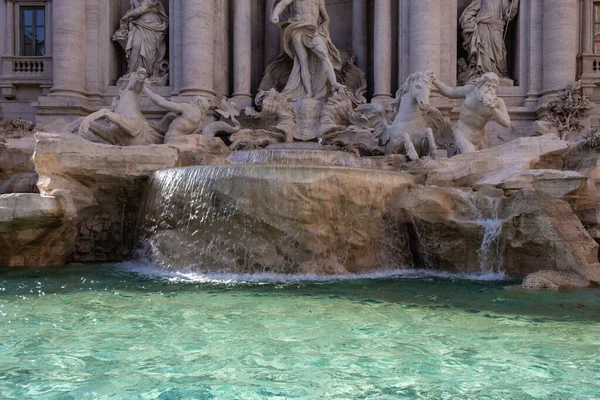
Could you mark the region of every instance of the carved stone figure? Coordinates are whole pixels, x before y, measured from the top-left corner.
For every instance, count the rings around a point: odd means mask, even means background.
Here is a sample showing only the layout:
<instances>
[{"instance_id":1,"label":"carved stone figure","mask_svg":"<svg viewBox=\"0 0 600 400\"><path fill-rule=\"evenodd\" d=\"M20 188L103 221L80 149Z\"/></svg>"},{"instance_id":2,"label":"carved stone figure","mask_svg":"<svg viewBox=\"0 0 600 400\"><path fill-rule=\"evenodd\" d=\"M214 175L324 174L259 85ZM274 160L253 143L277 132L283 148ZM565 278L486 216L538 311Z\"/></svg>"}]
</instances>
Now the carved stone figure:
<instances>
[{"instance_id":1,"label":"carved stone figure","mask_svg":"<svg viewBox=\"0 0 600 400\"><path fill-rule=\"evenodd\" d=\"M571 135L581 132L585 127L585 121L590 111L594 109L594 105L589 96L583 94L581 80L576 82L566 85L553 100L548 103L548 114L546 118L558 131L560 137L564 140L570 139Z\"/></svg>"},{"instance_id":2,"label":"carved stone figure","mask_svg":"<svg viewBox=\"0 0 600 400\"><path fill-rule=\"evenodd\" d=\"M508 78L507 61L507 54L505 40L507 26L515 17L519 8L519 0L472 0L460 17L460 23L464 40L463 45L468 54L468 62L469 78L474 78L491 71L502 78Z\"/></svg>"},{"instance_id":3,"label":"carved stone figure","mask_svg":"<svg viewBox=\"0 0 600 400\"><path fill-rule=\"evenodd\" d=\"M485 126L492 118L502 126L508 128L512 123L503 100L497 96L496 91L500 83L499 77L495 73L489 72L476 79L470 84L461 87L451 88L434 77L433 83L439 90L442 95L452 99L465 99L454 134L455 150L456 154L468 153L487 148L487 140L485 136Z\"/></svg>"},{"instance_id":4,"label":"carved stone figure","mask_svg":"<svg viewBox=\"0 0 600 400\"><path fill-rule=\"evenodd\" d=\"M357 107L357 111L364 114L371 122L381 145L385 146L385 154L406 153L411 160L416 160L429 154L432 158L436 158L436 141L432 127L440 128L436 133L443 136L447 124L437 109L429 114L428 119L439 119L439 122L427 121L423 116L429 109L430 94L435 75L432 69L424 72L418 72L411 74L397 92L395 100L391 104L393 115L393 122L388 121L387 110L380 104L366 104Z\"/></svg>"},{"instance_id":5,"label":"carved stone figure","mask_svg":"<svg viewBox=\"0 0 600 400\"><path fill-rule=\"evenodd\" d=\"M148 87L144 87L144 92L153 103L169 111L170 111L161 121L158 125L160 130L166 130L164 142L168 143L171 138L197 133L200 133L201 126L205 119L210 106L209 100L201 96L197 96L188 103L178 103L167 100L151 91Z\"/></svg>"},{"instance_id":6,"label":"carved stone figure","mask_svg":"<svg viewBox=\"0 0 600 400\"><path fill-rule=\"evenodd\" d=\"M104 140L112 144L124 146L158 144L163 142L164 136L157 127L146 120L141 111L141 98L148 72L143 68L139 68L137 72L130 75L127 84L120 93L113 111L108 109L102 109L89 115L82 120L78 132L83 136L86 132L91 131Z\"/></svg>"},{"instance_id":7,"label":"carved stone figure","mask_svg":"<svg viewBox=\"0 0 600 400\"><path fill-rule=\"evenodd\" d=\"M168 30L168 17L163 5L160 0L131 0L131 8L121 19L120 29L113 34L113 40L119 42L125 50L128 62L128 73L136 72L141 66L149 72L151 84L166 85L166 76L168 69L168 64L165 59L167 48L166 37Z\"/></svg>"},{"instance_id":8,"label":"carved stone figure","mask_svg":"<svg viewBox=\"0 0 600 400\"><path fill-rule=\"evenodd\" d=\"M275 0L272 16L272 21L275 25L280 23L280 16L286 11L284 19L281 23L283 48L288 56L294 60L293 69L283 93L290 101L297 101L307 98L322 99L332 92L329 87L334 91L338 90L342 85L337 81L335 72L341 69L341 59L340 54L331 41L329 30L330 19L325 6L324 0Z\"/></svg>"}]
</instances>

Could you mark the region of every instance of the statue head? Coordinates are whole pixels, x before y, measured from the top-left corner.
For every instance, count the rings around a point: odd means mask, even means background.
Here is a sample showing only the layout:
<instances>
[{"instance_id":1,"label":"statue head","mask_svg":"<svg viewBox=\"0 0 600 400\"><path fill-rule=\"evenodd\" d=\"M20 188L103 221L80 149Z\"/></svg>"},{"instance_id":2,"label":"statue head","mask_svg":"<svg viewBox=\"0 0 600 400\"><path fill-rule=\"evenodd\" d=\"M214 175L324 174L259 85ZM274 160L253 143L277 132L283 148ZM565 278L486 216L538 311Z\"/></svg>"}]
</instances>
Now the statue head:
<instances>
[{"instance_id":1,"label":"statue head","mask_svg":"<svg viewBox=\"0 0 600 400\"><path fill-rule=\"evenodd\" d=\"M148 74L145 68L141 67L136 71L135 76L136 80L142 82L143 82L148 78Z\"/></svg>"},{"instance_id":2,"label":"statue head","mask_svg":"<svg viewBox=\"0 0 600 400\"><path fill-rule=\"evenodd\" d=\"M427 110L429 108L430 100L430 94L433 87L433 81L435 77L435 74L433 70L428 70L424 71L421 71L411 74L397 92L396 97L390 106L394 112L397 112L400 104L401 98L409 92L417 103L419 108L423 111Z\"/></svg>"},{"instance_id":3,"label":"statue head","mask_svg":"<svg viewBox=\"0 0 600 400\"><path fill-rule=\"evenodd\" d=\"M204 111L206 111L210 108L210 104L209 100L202 96L196 96L191 100L190 104L194 105L200 109Z\"/></svg>"},{"instance_id":4,"label":"statue head","mask_svg":"<svg viewBox=\"0 0 600 400\"><path fill-rule=\"evenodd\" d=\"M478 88L478 96L485 106L491 107L495 107L497 99L496 89L500 86L500 81L499 76L492 72L488 72L475 79L472 83Z\"/></svg>"}]
</instances>

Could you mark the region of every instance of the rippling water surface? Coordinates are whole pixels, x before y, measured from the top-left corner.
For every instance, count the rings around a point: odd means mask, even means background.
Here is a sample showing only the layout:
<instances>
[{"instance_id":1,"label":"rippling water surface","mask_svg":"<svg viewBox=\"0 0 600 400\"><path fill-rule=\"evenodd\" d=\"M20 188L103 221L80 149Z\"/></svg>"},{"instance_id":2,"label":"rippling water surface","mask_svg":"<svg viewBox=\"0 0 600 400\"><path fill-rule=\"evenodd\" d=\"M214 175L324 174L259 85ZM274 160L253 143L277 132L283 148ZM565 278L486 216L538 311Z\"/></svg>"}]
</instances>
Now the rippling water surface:
<instances>
[{"instance_id":1,"label":"rippling water surface","mask_svg":"<svg viewBox=\"0 0 600 400\"><path fill-rule=\"evenodd\" d=\"M449 276L428 276L418 273L391 274L333 281L275 276L206 276L191 274L158 274L135 265L110 265L21 272L0 272L0 399L401 399L600 399L600 291L532 292L504 289L511 281L470 280Z\"/></svg>"}]
</instances>

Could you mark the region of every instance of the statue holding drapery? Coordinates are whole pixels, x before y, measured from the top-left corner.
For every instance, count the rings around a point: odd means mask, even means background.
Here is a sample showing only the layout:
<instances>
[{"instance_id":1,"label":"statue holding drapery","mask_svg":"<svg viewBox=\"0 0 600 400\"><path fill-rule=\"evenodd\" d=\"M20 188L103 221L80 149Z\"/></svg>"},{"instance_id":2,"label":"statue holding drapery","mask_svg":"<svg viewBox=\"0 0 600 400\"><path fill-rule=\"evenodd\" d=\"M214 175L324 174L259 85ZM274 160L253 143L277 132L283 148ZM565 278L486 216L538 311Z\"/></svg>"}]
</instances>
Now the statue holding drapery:
<instances>
[{"instance_id":1,"label":"statue holding drapery","mask_svg":"<svg viewBox=\"0 0 600 400\"><path fill-rule=\"evenodd\" d=\"M337 81L336 74L341 68L341 59L340 54L331 41L329 30L330 19L325 6L324 0L276 0L274 6L272 14L272 23L281 25L282 31L282 42L284 50L293 61L293 68L283 93L290 101L296 101L308 98L321 99L325 98L334 91L338 90L342 85Z\"/></svg>"},{"instance_id":2,"label":"statue holding drapery","mask_svg":"<svg viewBox=\"0 0 600 400\"><path fill-rule=\"evenodd\" d=\"M467 66L467 73L464 80L476 78L488 72L493 72L501 78L508 78L506 40L506 33L508 25L517 15L519 7L519 0L472 0L460 17L463 39L463 46L468 55Z\"/></svg>"},{"instance_id":3,"label":"statue holding drapery","mask_svg":"<svg viewBox=\"0 0 600 400\"><path fill-rule=\"evenodd\" d=\"M128 74L136 71L140 68L146 69L149 74L150 83L157 85L165 85L167 80L168 64L165 58L167 50L168 17L161 0L130 0L131 8L121 19L120 29L113 34L113 39L121 44L126 53L128 64Z\"/></svg>"}]
</instances>

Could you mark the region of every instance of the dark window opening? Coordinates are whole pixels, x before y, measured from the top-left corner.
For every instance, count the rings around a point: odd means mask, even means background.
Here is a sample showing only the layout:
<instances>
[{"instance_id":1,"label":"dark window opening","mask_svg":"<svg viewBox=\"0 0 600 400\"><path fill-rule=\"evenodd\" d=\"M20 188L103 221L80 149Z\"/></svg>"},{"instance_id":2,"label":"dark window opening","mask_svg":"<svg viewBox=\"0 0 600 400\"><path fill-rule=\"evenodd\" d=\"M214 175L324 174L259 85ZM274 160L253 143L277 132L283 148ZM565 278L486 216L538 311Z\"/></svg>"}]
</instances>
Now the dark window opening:
<instances>
[{"instance_id":1,"label":"dark window opening","mask_svg":"<svg viewBox=\"0 0 600 400\"><path fill-rule=\"evenodd\" d=\"M20 7L21 29L21 35L20 39L21 43L21 50L20 52L22 56L45 56L45 7Z\"/></svg>"}]
</instances>

